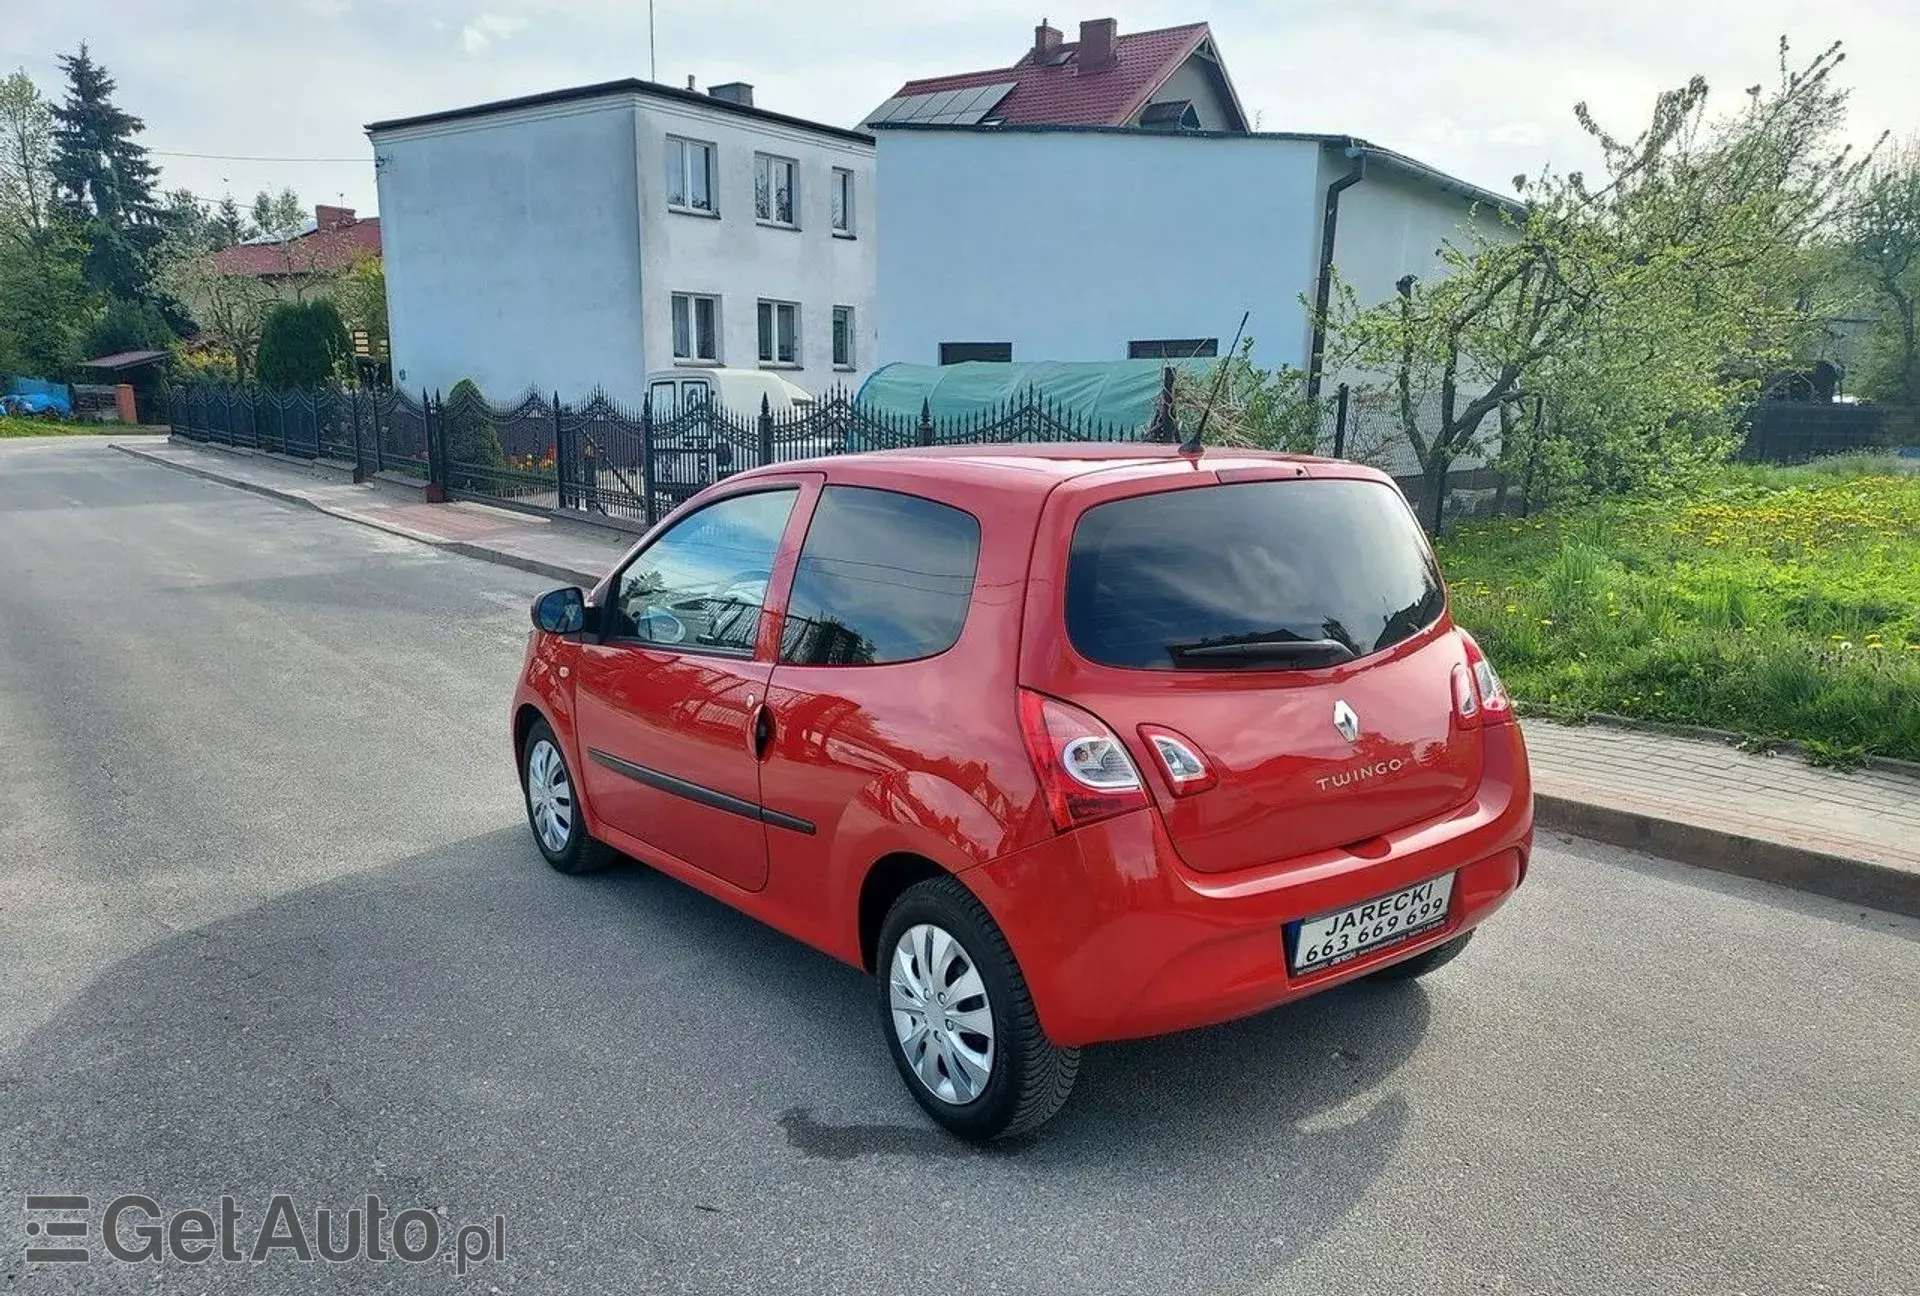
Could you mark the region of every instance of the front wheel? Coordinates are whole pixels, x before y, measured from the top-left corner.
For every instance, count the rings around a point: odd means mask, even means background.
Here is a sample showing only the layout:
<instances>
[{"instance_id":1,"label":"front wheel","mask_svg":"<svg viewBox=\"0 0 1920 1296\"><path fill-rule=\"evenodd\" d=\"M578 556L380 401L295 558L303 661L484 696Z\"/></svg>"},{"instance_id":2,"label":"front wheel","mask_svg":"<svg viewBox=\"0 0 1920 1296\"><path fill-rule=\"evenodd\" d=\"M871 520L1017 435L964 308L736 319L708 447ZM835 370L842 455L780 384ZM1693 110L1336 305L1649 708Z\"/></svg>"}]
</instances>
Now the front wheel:
<instances>
[{"instance_id":1,"label":"front wheel","mask_svg":"<svg viewBox=\"0 0 1920 1296\"><path fill-rule=\"evenodd\" d=\"M876 981L884 1037L902 1079L924 1110L948 1131L979 1143L1033 1131L1057 1113L1068 1098L1077 1075L1079 1050L1055 1047L1042 1030L1027 986L1003 934L973 894L950 876L919 883L899 897L882 927L877 948Z\"/></svg>"},{"instance_id":2,"label":"front wheel","mask_svg":"<svg viewBox=\"0 0 1920 1296\"><path fill-rule=\"evenodd\" d=\"M548 863L560 873L575 875L597 871L611 862L612 852L588 834L574 781L556 736L544 720L536 722L525 737L521 773L529 821L537 845Z\"/></svg>"}]
</instances>

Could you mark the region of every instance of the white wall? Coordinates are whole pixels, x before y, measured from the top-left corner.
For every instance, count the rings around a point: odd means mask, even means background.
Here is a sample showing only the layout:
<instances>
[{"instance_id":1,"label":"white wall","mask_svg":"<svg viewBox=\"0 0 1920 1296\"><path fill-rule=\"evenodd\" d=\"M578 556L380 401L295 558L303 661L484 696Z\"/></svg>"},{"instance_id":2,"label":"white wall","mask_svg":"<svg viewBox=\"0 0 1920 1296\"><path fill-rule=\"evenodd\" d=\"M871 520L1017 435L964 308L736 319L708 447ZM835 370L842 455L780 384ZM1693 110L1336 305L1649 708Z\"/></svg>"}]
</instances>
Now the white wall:
<instances>
[{"instance_id":1,"label":"white wall","mask_svg":"<svg viewBox=\"0 0 1920 1296\"><path fill-rule=\"evenodd\" d=\"M1318 145L1310 141L1066 132L937 132L883 129L878 133L878 204L886 224L878 260L881 360L936 363L941 341L1011 341L1015 360L1118 360L1132 339L1218 337L1224 351L1244 309L1261 364L1302 366L1309 332L1300 296L1312 288L1319 224Z\"/></svg>"},{"instance_id":2,"label":"white wall","mask_svg":"<svg viewBox=\"0 0 1920 1296\"><path fill-rule=\"evenodd\" d=\"M531 385L573 396L601 384L618 397L637 400L643 392L640 267L632 108L627 100L604 100L381 133L375 143L395 382L406 390L447 389L469 376L494 400L507 401Z\"/></svg>"},{"instance_id":3,"label":"white wall","mask_svg":"<svg viewBox=\"0 0 1920 1296\"><path fill-rule=\"evenodd\" d=\"M810 391L857 384L876 361L878 321L874 298L876 221L872 145L746 116L728 108L620 92L588 101L378 132L375 142L396 384L445 391L466 376L496 400L508 400L531 385L574 398L600 387L625 402L642 399L647 371L673 367L670 298L675 291L717 294L721 299L722 363L757 368L757 301L763 298L800 303L801 367L783 375ZM669 133L716 144L719 219L670 212L666 205L665 140ZM758 225L754 205L754 155L759 150L799 161L799 231ZM854 239L836 238L831 231L829 186L835 165L855 171ZM831 362L832 307L855 307L855 367L837 372Z\"/></svg>"},{"instance_id":4,"label":"white wall","mask_svg":"<svg viewBox=\"0 0 1920 1296\"><path fill-rule=\"evenodd\" d=\"M783 371L786 378L813 392L841 383L854 386L875 363L877 330L874 291L876 227L872 145L676 102L642 98L638 112L642 243L647 251L642 284L648 368L671 368L671 295L680 291L720 296L721 362L730 367L757 368L757 303L762 298L800 303L800 369ZM665 140L668 134L715 144L719 219L670 210L666 201ZM755 219L755 152L792 158L798 162L798 231L759 225ZM836 238L830 228L830 185L835 166L855 172L853 239ZM854 306L856 337L853 372L839 372L832 367L831 322L833 305Z\"/></svg>"},{"instance_id":5,"label":"white wall","mask_svg":"<svg viewBox=\"0 0 1920 1296\"><path fill-rule=\"evenodd\" d=\"M1469 199L1371 162L1364 180L1342 192L1336 235L1335 264L1343 282L1352 287L1363 305L1388 300L1395 296L1397 280L1410 273L1426 281L1442 276L1447 268L1439 252L1445 243L1462 243L1473 206ZM1486 212L1477 219L1483 227L1498 226L1497 212Z\"/></svg>"},{"instance_id":6,"label":"white wall","mask_svg":"<svg viewBox=\"0 0 1920 1296\"><path fill-rule=\"evenodd\" d=\"M1485 206L1476 209L1471 199L1370 161L1365 179L1343 192L1336 233L1335 265L1342 282L1351 286L1362 306L1392 300L1399 279L1410 273L1429 283L1448 271L1441 250L1446 243L1467 246L1469 222L1496 236L1502 228L1499 212ZM1398 475L1418 472L1418 460L1383 399L1367 405L1364 419L1356 413L1348 451ZM1378 385L1384 376L1354 371L1329 362L1324 390L1330 391L1343 380L1357 386ZM1491 418L1482 428L1483 452L1461 457L1456 466L1463 469L1480 466L1498 453L1495 423ZM1427 423L1438 419L1437 391L1422 391L1419 396ZM1470 383L1462 391L1463 402L1485 390ZM1344 159L1338 159L1334 174L1344 174Z\"/></svg>"}]
</instances>

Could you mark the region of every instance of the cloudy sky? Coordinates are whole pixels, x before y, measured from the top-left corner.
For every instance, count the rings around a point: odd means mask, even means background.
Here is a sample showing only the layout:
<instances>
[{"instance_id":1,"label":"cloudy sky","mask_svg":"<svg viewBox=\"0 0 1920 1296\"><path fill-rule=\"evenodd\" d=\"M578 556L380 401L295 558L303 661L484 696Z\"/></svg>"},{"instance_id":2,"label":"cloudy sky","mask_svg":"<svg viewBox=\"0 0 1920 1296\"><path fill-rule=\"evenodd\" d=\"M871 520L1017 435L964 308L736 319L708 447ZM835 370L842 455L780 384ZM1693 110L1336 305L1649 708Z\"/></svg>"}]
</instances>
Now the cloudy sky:
<instances>
[{"instance_id":1,"label":"cloudy sky","mask_svg":"<svg viewBox=\"0 0 1920 1296\"><path fill-rule=\"evenodd\" d=\"M1548 160L1564 168L1592 162L1569 109L1584 97L1606 124L1630 132L1657 91L1700 71L1730 108L1744 86L1774 76L1775 40L1785 33L1808 55L1836 38L1846 42L1856 136L1920 131L1920 5L1904 0L1326 0L1116 0L1079 11L1045 0L656 0L658 79L674 84L751 81L761 106L851 126L908 78L1006 65L1021 53L1041 16L1072 34L1083 17L1115 16L1122 31L1209 20L1247 108L1263 129L1355 133L1493 189ZM310 202L339 200L368 213L375 199L365 122L649 72L646 0L5 0L0 25L0 70L22 65L51 96L59 93L55 55L86 41L119 82L120 105L143 118L166 181L211 197L291 184Z\"/></svg>"}]
</instances>

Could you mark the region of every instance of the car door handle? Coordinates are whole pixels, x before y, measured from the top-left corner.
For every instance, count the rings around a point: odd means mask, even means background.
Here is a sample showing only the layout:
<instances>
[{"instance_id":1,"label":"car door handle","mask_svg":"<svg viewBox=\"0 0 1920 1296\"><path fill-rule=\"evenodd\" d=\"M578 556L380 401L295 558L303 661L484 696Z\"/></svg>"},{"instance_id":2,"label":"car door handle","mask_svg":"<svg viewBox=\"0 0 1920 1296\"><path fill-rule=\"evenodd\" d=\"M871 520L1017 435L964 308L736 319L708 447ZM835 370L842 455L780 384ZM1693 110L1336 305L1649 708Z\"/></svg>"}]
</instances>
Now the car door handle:
<instances>
[{"instance_id":1,"label":"car door handle","mask_svg":"<svg viewBox=\"0 0 1920 1296\"><path fill-rule=\"evenodd\" d=\"M748 727L748 742L749 750L756 760L763 760L774 736L774 724L770 709L763 703L752 706Z\"/></svg>"}]
</instances>

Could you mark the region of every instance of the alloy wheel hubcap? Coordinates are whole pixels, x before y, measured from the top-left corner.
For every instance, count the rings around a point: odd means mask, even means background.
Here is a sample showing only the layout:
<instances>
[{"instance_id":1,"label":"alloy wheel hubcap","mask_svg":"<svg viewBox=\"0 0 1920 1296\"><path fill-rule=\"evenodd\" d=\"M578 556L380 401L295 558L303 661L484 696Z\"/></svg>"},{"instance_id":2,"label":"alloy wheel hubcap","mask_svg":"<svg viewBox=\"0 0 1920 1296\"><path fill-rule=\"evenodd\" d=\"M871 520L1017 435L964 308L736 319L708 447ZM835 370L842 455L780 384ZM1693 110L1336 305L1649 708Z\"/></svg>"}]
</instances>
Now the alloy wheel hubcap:
<instances>
[{"instance_id":1,"label":"alloy wheel hubcap","mask_svg":"<svg viewBox=\"0 0 1920 1296\"><path fill-rule=\"evenodd\" d=\"M892 1021L900 1045L919 1082L944 1103L963 1105L977 1098L990 1080L995 1059L995 1029L987 988L970 954L952 934L933 924L917 924L902 934L892 954L889 975L889 997Z\"/></svg>"},{"instance_id":2,"label":"alloy wheel hubcap","mask_svg":"<svg viewBox=\"0 0 1920 1296\"><path fill-rule=\"evenodd\" d=\"M571 834L573 807L571 788L564 762L556 748L548 740L540 739L530 750L527 763L527 791L530 813L535 831L541 843L550 851L557 853L565 849Z\"/></svg>"}]
</instances>

